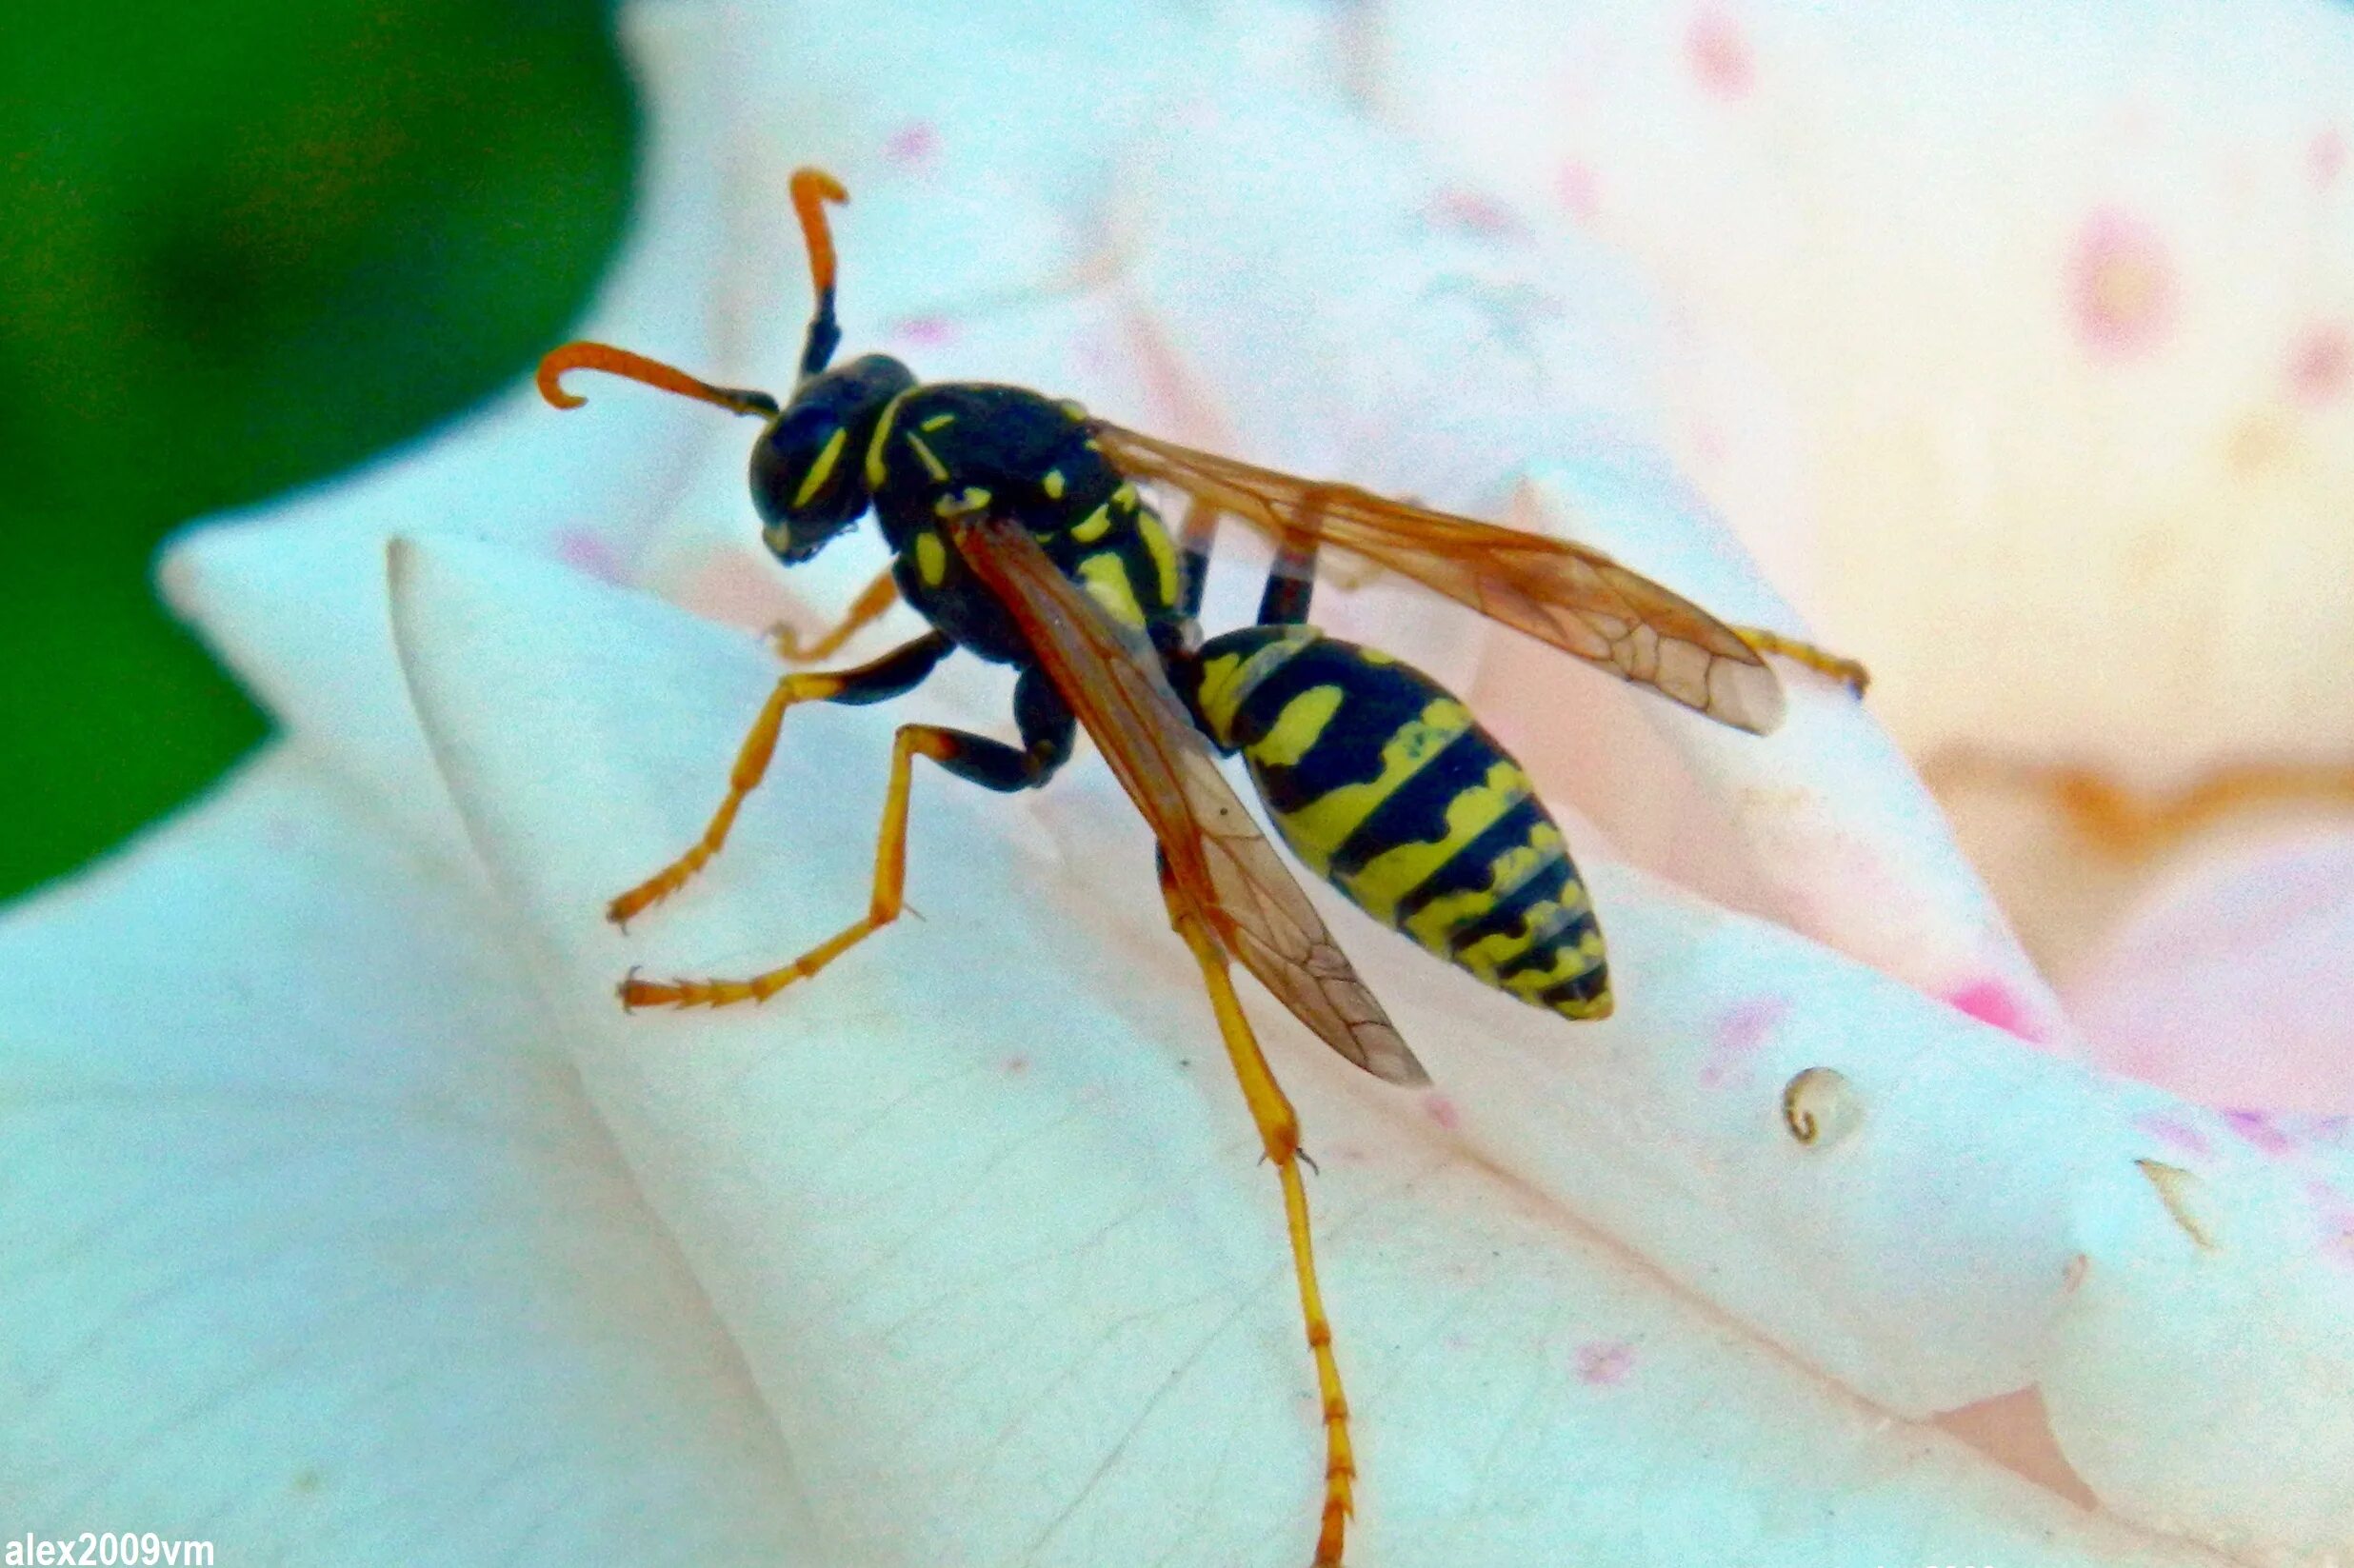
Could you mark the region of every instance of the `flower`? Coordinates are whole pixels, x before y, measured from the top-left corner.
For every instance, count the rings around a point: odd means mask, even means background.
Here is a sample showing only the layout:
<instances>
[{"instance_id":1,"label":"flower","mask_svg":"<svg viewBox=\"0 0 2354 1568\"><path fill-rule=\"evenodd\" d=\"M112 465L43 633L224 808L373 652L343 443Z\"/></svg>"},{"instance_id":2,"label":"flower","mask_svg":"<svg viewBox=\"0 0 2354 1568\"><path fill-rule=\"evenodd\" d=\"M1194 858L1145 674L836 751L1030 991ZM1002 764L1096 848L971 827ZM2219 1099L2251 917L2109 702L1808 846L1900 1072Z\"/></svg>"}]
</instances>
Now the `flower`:
<instances>
[{"instance_id":1,"label":"flower","mask_svg":"<svg viewBox=\"0 0 2354 1568\"><path fill-rule=\"evenodd\" d=\"M1287 1563L1307 1550L1319 1431L1273 1189L1147 872L1147 838L1096 763L1011 801L918 777L910 919L764 1009L630 1019L610 1002L620 971L756 967L835 927L863 896L887 731L905 717L998 723L1005 682L958 664L890 709L798 710L724 858L626 937L600 921L603 901L692 837L774 664L741 628L844 605L880 559L844 546L785 578L760 560L741 495L742 430L708 411L608 387L561 420L525 390L422 451L182 544L167 586L282 720L274 748L182 822L0 925L9 1095L0 1498L47 1534L120 1518L293 1558ZM2275 1127L2290 1152L2256 1149L2219 1114L2022 1044L1971 1012L2068 1043L2064 1020L1875 722L1801 677L1784 733L1749 742L1596 682L1506 673L1447 612L1378 585L1330 610L1487 700L1565 801L1613 945L1620 1015L1572 1032L1333 912L1332 921L1440 1085L1424 1099L1377 1086L1255 1008L1321 1161L1316 1231L1366 1469L1356 1560L1466 1564L1615 1557L1805 1563L1948 1559L2181 1563L2344 1551L2349 1447L2347 1150ZM877 6L636 9L629 34L654 106L646 223L588 331L748 384L786 382L804 306L782 189L793 163L826 162L857 196L842 233L850 339L908 351L927 371L1048 386L1174 435L1581 533L1739 620L1785 625L1787 613L1660 453L1682 352L1594 246L1450 180L1330 91L1342 24L1088 8L980 21ZM2042 1482L1929 1418L2034 1386L2050 1415ZM1773 63L1720 10L1685 38L1723 91L1768 92Z\"/></svg>"}]
</instances>

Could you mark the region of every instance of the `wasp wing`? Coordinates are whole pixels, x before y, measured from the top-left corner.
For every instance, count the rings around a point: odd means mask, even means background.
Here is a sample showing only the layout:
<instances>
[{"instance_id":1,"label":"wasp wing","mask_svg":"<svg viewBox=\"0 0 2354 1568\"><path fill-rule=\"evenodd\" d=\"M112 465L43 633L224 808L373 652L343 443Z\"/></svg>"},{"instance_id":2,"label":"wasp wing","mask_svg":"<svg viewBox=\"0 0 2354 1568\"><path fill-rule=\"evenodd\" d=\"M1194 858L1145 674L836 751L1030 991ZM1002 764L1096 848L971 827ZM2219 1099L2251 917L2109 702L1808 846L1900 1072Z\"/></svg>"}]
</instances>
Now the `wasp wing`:
<instances>
[{"instance_id":1,"label":"wasp wing","mask_svg":"<svg viewBox=\"0 0 2354 1568\"><path fill-rule=\"evenodd\" d=\"M1773 671L1737 631L1679 595L1589 547L1386 499L1353 486L1311 481L1165 441L1095 419L1088 427L1113 464L1136 481L1167 485L1283 542L1308 538L1405 576L1487 616L1737 728L1766 734L1781 722L1785 699Z\"/></svg>"},{"instance_id":2,"label":"wasp wing","mask_svg":"<svg viewBox=\"0 0 2354 1568\"><path fill-rule=\"evenodd\" d=\"M960 517L945 525L955 547L1023 630L1041 665L1101 750L1159 840L1178 889L1219 939L1295 1016L1348 1060L1393 1084L1422 1085L1426 1075L1227 782L1208 743L1195 729L1150 646L1114 623L1055 566L1024 526L1001 520Z\"/></svg>"}]
</instances>

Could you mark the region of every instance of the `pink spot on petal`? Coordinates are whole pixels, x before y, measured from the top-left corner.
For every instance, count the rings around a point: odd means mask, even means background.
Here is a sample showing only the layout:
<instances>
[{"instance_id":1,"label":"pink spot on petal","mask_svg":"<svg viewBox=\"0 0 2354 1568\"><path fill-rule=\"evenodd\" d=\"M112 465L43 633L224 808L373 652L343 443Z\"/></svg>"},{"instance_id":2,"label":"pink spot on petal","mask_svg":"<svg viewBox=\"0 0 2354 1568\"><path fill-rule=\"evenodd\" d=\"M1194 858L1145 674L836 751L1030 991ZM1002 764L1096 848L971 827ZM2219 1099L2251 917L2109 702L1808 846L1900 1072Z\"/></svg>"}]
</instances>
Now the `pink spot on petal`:
<instances>
[{"instance_id":1,"label":"pink spot on petal","mask_svg":"<svg viewBox=\"0 0 2354 1568\"><path fill-rule=\"evenodd\" d=\"M1711 7L1696 13L1686 32L1686 49L1688 65L1702 89L1714 97L1730 100L1745 96L1754 85L1755 71L1752 50L1746 35L1732 17Z\"/></svg>"},{"instance_id":2,"label":"pink spot on petal","mask_svg":"<svg viewBox=\"0 0 2354 1568\"><path fill-rule=\"evenodd\" d=\"M1634 1346L1623 1340L1599 1340L1581 1345L1576 1354L1577 1374L1581 1381L1590 1386L1612 1386L1622 1382L1632 1370L1636 1357Z\"/></svg>"},{"instance_id":3,"label":"pink spot on petal","mask_svg":"<svg viewBox=\"0 0 2354 1568\"><path fill-rule=\"evenodd\" d=\"M1484 193L1463 188L1450 188L1438 191L1426 207L1426 219L1434 225L1451 228L1492 238L1522 237L1526 230L1509 208Z\"/></svg>"},{"instance_id":4,"label":"pink spot on petal","mask_svg":"<svg viewBox=\"0 0 2354 1568\"><path fill-rule=\"evenodd\" d=\"M936 129L927 122L915 121L901 127L890 133L885 143L885 156L890 162L903 166L920 166L929 163L939 149L939 138Z\"/></svg>"},{"instance_id":5,"label":"pink spot on petal","mask_svg":"<svg viewBox=\"0 0 2354 1568\"><path fill-rule=\"evenodd\" d=\"M2211 1144L2198 1128L2168 1113L2146 1113L2135 1120L2135 1125L2175 1149L2197 1157L2206 1157L2212 1153Z\"/></svg>"},{"instance_id":6,"label":"pink spot on petal","mask_svg":"<svg viewBox=\"0 0 2354 1568\"><path fill-rule=\"evenodd\" d=\"M2249 1145L2269 1156L2277 1158L2294 1151L2295 1141L2274 1124L2266 1112L2248 1109L2228 1109L2221 1112L2224 1120Z\"/></svg>"},{"instance_id":7,"label":"pink spot on petal","mask_svg":"<svg viewBox=\"0 0 2354 1568\"><path fill-rule=\"evenodd\" d=\"M2311 407L2333 402L2344 392L2350 379L2354 379L2354 338L2343 323L2324 323L2309 327L2293 351L2289 372L2290 392L2296 401Z\"/></svg>"},{"instance_id":8,"label":"pink spot on petal","mask_svg":"<svg viewBox=\"0 0 2354 1568\"><path fill-rule=\"evenodd\" d=\"M1987 977L1965 984L1945 998L1948 1004L1969 1016L2032 1042L2042 1043L2045 1036L2040 1026L2034 1022L2025 1002L2003 982Z\"/></svg>"},{"instance_id":9,"label":"pink spot on petal","mask_svg":"<svg viewBox=\"0 0 2354 1568\"><path fill-rule=\"evenodd\" d=\"M1754 1049L1766 1040L1789 1011L1788 999L1779 996L1766 996L1746 1001L1731 1009L1719 1020L1715 1033L1716 1043L1720 1049L1731 1052L1746 1052Z\"/></svg>"},{"instance_id":10,"label":"pink spot on petal","mask_svg":"<svg viewBox=\"0 0 2354 1568\"><path fill-rule=\"evenodd\" d=\"M2337 127L2324 127L2314 133L2307 149L2307 169L2314 185L2318 189L2327 189L2335 184L2345 166L2348 149L2345 135Z\"/></svg>"},{"instance_id":11,"label":"pink spot on petal","mask_svg":"<svg viewBox=\"0 0 2354 1568\"><path fill-rule=\"evenodd\" d=\"M951 342L956 334L954 326L946 318L934 315L924 315L902 319L888 329L890 336L900 341L921 347L936 347Z\"/></svg>"},{"instance_id":12,"label":"pink spot on petal","mask_svg":"<svg viewBox=\"0 0 2354 1568\"><path fill-rule=\"evenodd\" d=\"M1724 427L1713 419L1699 417L1691 422L1688 432L1689 443L1694 458L1699 462L1712 466L1724 463L1728 451L1728 445Z\"/></svg>"},{"instance_id":13,"label":"pink spot on petal","mask_svg":"<svg viewBox=\"0 0 2354 1568\"><path fill-rule=\"evenodd\" d=\"M1573 159L1562 164L1555 177L1556 192L1561 205L1580 223L1592 223L1599 216L1599 188L1597 174L1590 165L1582 160Z\"/></svg>"},{"instance_id":14,"label":"pink spot on petal","mask_svg":"<svg viewBox=\"0 0 2354 1568\"><path fill-rule=\"evenodd\" d=\"M2178 280L2168 249L2154 228L2135 216L2114 208L2100 208L2087 217L2065 268L2069 307L2080 340L2094 358L2120 362L2145 353L2164 340L2173 323L2178 306Z\"/></svg>"},{"instance_id":15,"label":"pink spot on petal","mask_svg":"<svg viewBox=\"0 0 2354 1568\"><path fill-rule=\"evenodd\" d=\"M1453 1102L1444 1094L1434 1092L1425 1095L1423 1102L1425 1111L1438 1127L1450 1132L1459 1130L1461 1123L1460 1111Z\"/></svg>"},{"instance_id":16,"label":"pink spot on petal","mask_svg":"<svg viewBox=\"0 0 2354 1568\"><path fill-rule=\"evenodd\" d=\"M619 583L624 579L622 563L610 545L604 537L588 529L566 529L555 537L554 546L557 558L566 565L584 573L608 583Z\"/></svg>"},{"instance_id":17,"label":"pink spot on petal","mask_svg":"<svg viewBox=\"0 0 2354 1568\"><path fill-rule=\"evenodd\" d=\"M2315 1219L2321 1231L2324 1250L2341 1263L2354 1263L2354 1203L2328 1182L2317 1180L2306 1183L2304 1191L2313 1207Z\"/></svg>"},{"instance_id":18,"label":"pink spot on petal","mask_svg":"<svg viewBox=\"0 0 2354 1568\"><path fill-rule=\"evenodd\" d=\"M1746 1068L1747 1058L1767 1040L1789 1012L1789 1000L1780 996L1756 997L1734 1005L1719 1019L1713 1030L1711 1056L1699 1074L1702 1086L1713 1089L1724 1085Z\"/></svg>"}]
</instances>

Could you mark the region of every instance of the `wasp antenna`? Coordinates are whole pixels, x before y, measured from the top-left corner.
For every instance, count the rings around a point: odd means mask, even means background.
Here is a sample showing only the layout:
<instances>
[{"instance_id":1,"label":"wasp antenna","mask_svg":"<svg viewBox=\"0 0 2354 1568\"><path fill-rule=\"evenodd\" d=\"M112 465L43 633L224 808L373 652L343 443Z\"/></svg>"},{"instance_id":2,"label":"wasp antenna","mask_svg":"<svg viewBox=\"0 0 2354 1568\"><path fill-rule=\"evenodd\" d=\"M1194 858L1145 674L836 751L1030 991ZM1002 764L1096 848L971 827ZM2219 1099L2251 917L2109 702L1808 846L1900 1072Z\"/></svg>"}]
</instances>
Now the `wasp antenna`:
<instances>
[{"instance_id":1,"label":"wasp antenna","mask_svg":"<svg viewBox=\"0 0 2354 1568\"><path fill-rule=\"evenodd\" d=\"M841 339L835 316L836 256L823 204L848 202L847 190L832 175L812 167L805 167L792 173L789 184L791 198L804 236L816 295L816 306L808 327L800 367L800 379L806 381L825 369Z\"/></svg>"},{"instance_id":2,"label":"wasp antenna","mask_svg":"<svg viewBox=\"0 0 2354 1568\"><path fill-rule=\"evenodd\" d=\"M540 362L534 382L545 401L561 409L581 407L587 400L563 388L561 377L575 369L595 370L621 376L666 391L709 403L739 414L771 418L779 412L777 401L763 391L714 387L665 364L627 350L589 341L575 341L550 351Z\"/></svg>"}]
</instances>

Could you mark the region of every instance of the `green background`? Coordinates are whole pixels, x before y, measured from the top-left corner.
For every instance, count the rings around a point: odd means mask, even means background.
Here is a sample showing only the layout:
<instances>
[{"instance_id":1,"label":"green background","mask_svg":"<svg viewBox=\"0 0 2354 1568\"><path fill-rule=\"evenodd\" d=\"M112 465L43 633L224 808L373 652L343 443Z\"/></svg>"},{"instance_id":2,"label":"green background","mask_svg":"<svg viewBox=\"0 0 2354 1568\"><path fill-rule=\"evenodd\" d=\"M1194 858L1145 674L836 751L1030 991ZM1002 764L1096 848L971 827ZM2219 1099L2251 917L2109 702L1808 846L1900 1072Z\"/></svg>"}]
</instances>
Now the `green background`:
<instances>
[{"instance_id":1,"label":"green background","mask_svg":"<svg viewBox=\"0 0 2354 1568\"><path fill-rule=\"evenodd\" d=\"M74 867L201 788L262 737L266 723L154 600L150 568L157 542L182 522L329 474L452 418L523 370L580 309L625 222L633 111L604 5L586 0L195 0L178 5L13 4L0 26L0 899Z\"/></svg>"}]
</instances>

